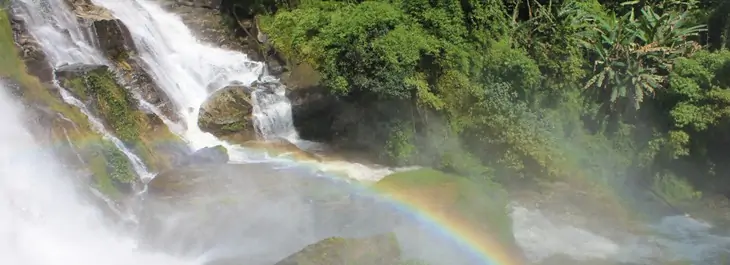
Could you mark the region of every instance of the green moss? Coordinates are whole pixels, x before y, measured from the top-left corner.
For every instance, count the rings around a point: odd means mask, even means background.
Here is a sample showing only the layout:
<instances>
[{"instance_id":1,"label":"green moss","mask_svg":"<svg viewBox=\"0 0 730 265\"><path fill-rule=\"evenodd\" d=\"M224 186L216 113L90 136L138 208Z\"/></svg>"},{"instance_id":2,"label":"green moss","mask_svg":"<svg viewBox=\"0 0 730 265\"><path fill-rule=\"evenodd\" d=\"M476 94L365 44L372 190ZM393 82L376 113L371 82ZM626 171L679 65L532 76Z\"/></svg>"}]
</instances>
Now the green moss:
<instances>
[{"instance_id":1,"label":"green moss","mask_svg":"<svg viewBox=\"0 0 730 265\"><path fill-rule=\"evenodd\" d=\"M86 92L86 87L85 83L83 79L76 77L78 78L73 78L65 80L63 86L63 87L67 88L83 101L87 100L88 96Z\"/></svg>"},{"instance_id":2,"label":"green moss","mask_svg":"<svg viewBox=\"0 0 730 265\"><path fill-rule=\"evenodd\" d=\"M121 194L119 190L120 186L133 183L136 179L136 174L131 164L125 155L111 142L104 140L99 143L89 148L93 148L95 152L90 162L90 167L94 176L94 180L96 185L99 190L113 198Z\"/></svg>"},{"instance_id":3,"label":"green moss","mask_svg":"<svg viewBox=\"0 0 730 265\"><path fill-rule=\"evenodd\" d=\"M138 103L131 93L119 84L112 72L104 68L100 68L89 72L80 77L69 79L64 85L78 95L94 99L95 108L98 113L106 122L114 134L122 140L128 147L134 151L151 170L157 171L171 167L171 157L166 157L155 150L155 142L163 140L170 140L179 139L176 135L172 134L166 126L153 126L149 116L137 109Z\"/></svg>"},{"instance_id":4,"label":"green moss","mask_svg":"<svg viewBox=\"0 0 730 265\"><path fill-rule=\"evenodd\" d=\"M247 128L247 124L246 121L239 121L233 123L227 124L221 127L221 131L223 131L225 133L235 133L243 130Z\"/></svg>"},{"instance_id":5,"label":"green moss","mask_svg":"<svg viewBox=\"0 0 730 265\"><path fill-rule=\"evenodd\" d=\"M114 198L119 195L119 191L115 188L111 179L107 171L107 162L103 155L98 155L91 158L89 162L90 169L93 175L95 185L97 189L108 196Z\"/></svg>"},{"instance_id":6,"label":"green moss","mask_svg":"<svg viewBox=\"0 0 730 265\"><path fill-rule=\"evenodd\" d=\"M140 126L135 119L134 114L137 102L132 95L117 83L112 73L105 69L98 69L89 73L86 77L87 90L90 96L95 97L98 110L118 137L122 140L128 143L137 141L139 138Z\"/></svg>"}]
</instances>

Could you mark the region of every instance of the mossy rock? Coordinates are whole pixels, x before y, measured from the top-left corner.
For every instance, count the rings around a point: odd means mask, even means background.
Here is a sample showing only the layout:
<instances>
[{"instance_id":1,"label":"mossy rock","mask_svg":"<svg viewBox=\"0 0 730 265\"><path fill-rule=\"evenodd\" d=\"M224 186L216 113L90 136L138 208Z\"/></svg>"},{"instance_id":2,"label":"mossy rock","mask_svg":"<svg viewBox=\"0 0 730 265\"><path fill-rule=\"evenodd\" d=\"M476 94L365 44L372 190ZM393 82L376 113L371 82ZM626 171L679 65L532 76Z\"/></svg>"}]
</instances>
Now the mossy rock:
<instances>
[{"instance_id":1,"label":"mossy rock","mask_svg":"<svg viewBox=\"0 0 730 265\"><path fill-rule=\"evenodd\" d=\"M347 238L333 237L322 240L314 244L308 246L298 252L275 264L276 265L380 265L399 264L401 253L395 234L388 233L365 238Z\"/></svg>"},{"instance_id":2,"label":"mossy rock","mask_svg":"<svg viewBox=\"0 0 730 265\"><path fill-rule=\"evenodd\" d=\"M86 152L92 152L91 158L89 164L91 170L93 174L94 183L98 190L114 199L121 195L132 191L132 185L139 180L131 163L127 158L114 144L106 140L102 140L92 145L84 146Z\"/></svg>"},{"instance_id":3,"label":"mossy rock","mask_svg":"<svg viewBox=\"0 0 730 265\"><path fill-rule=\"evenodd\" d=\"M521 252L517 246L512 230L512 225L507 210L507 194L501 186L489 180L477 181L431 169L420 169L395 173L387 176L374 184L375 190L382 192L384 196L393 197L399 201L405 201L428 213L452 224L456 224L474 234L481 234L481 238L497 240L501 246L513 256L522 256Z\"/></svg>"},{"instance_id":4,"label":"mossy rock","mask_svg":"<svg viewBox=\"0 0 730 265\"><path fill-rule=\"evenodd\" d=\"M106 66L84 65L69 65L60 68L56 71L56 75L63 87L70 91L86 103L97 116L103 119L107 126L121 140L140 157L151 170L158 171L171 168L177 158L184 155L185 148L180 147L185 145L178 136L172 133L158 117L144 113L138 109L139 103L133 95L117 82L115 76ZM177 148L168 148L171 145L181 146Z\"/></svg>"},{"instance_id":5,"label":"mossy rock","mask_svg":"<svg viewBox=\"0 0 730 265\"><path fill-rule=\"evenodd\" d=\"M235 135L239 139L243 141L255 139L255 133L253 121L253 104L251 96L252 87L234 85L222 88L213 93L200 107L199 115L198 126L204 131L220 137Z\"/></svg>"},{"instance_id":6,"label":"mossy rock","mask_svg":"<svg viewBox=\"0 0 730 265\"><path fill-rule=\"evenodd\" d=\"M7 10L0 10L0 77L6 78L12 81L18 88L23 101L28 106L30 111L47 131L38 141L49 141L54 148L55 153L63 155L62 159L75 162L68 164L77 167L84 168L93 175L90 181L102 192L113 198L122 193L136 180L136 175L128 160L111 142L105 140L93 130L86 116L76 107L65 103L58 93L50 86L43 83L35 76L29 74L22 58L14 42L12 29ZM80 88L77 83L71 85L74 90ZM99 66L90 66L86 70L95 69Z\"/></svg>"}]
</instances>

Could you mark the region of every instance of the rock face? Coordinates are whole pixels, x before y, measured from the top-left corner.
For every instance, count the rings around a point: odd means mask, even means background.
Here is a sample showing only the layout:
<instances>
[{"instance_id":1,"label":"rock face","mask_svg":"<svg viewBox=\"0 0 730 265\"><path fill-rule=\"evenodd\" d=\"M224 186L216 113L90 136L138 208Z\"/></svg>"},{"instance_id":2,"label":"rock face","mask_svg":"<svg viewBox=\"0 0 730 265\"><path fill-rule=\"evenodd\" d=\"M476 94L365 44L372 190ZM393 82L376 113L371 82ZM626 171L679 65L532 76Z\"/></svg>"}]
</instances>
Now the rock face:
<instances>
[{"instance_id":1,"label":"rock face","mask_svg":"<svg viewBox=\"0 0 730 265\"><path fill-rule=\"evenodd\" d=\"M28 31L24 20L20 17L14 16L10 20L13 33L13 37L17 45L20 49L20 54L28 70L29 74L38 77L41 82L49 82L53 80L53 69L49 63L46 55L39 44Z\"/></svg>"},{"instance_id":2,"label":"rock face","mask_svg":"<svg viewBox=\"0 0 730 265\"><path fill-rule=\"evenodd\" d=\"M290 100L292 109L292 119L295 127L302 138L306 139L330 142L331 138L332 125L339 117L342 105L336 98L325 91L325 89L320 87L309 87L311 88L289 89L286 96Z\"/></svg>"},{"instance_id":3,"label":"rock face","mask_svg":"<svg viewBox=\"0 0 730 265\"><path fill-rule=\"evenodd\" d=\"M394 265L400 262L400 249L394 234L384 234L366 238L342 238L334 237L325 239L306 247L300 251L275 264L276 265L342 265L347 264L370 265Z\"/></svg>"},{"instance_id":4,"label":"rock face","mask_svg":"<svg viewBox=\"0 0 730 265\"><path fill-rule=\"evenodd\" d=\"M166 0L161 2L164 7L180 16L183 21L191 30L196 37L202 41L220 46L222 48L242 51L250 55L255 53L255 47L251 47L245 43L244 38L241 34L236 34L231 28L230 21L224 20L224 17L219 10L222 4L223 0Z\"/></svg>"},{"instance_id":5,"label":"rock face","mask_svg":"<svg viewBox=\"0 0 730 265\"><path fill-rule=\"evenodd\" d=\"M92 22L91 26L95 33L97 38L99 47L107 56L109 58L115 61L127 60L131 56L128 54L136 52L136 47L132 38L131 34L126 26L118 19L99 19Z\"/></svg>"},{"instance_id":6,"label":"rock face","mask_svg":"<svg viewBox=\"0 0 730 265\"><path fill-rule=\"evenodd\" d=\"M136 92L147 102L155 106L169 119L173 121L178 121L179 117L169 99L162 89L157 86L153 77L147 71L137 56L137 49L130 31L122 21L114 17L108 9L94 5L90 0L66 0L66 2L76 15L80 25L89 28L91 33L85 36L89 42L97 44L99 49L116 65L116 77L123 86L132 88Z\"/></svg>"},{"instance_id":7,"label":"rock face","mask_svg":"<svg viewBox=\"0 0 730 265\"><path fill-rule=\"evenodd\" d=\"M255 139L255 132L252 118L253 108L253 103L251 97L252 88L245 86L237 86L233 85L220 89L212 94L200 107L198 125L203 131L209 132L217 136L225 136L233 134L237 134L245 140Z\"/></svg>"},{"instance_id":8,"label":"rock face","mask_svg":"<svg viewBox=\"0 0 730 265\"><path fill-rule=\"evenodd\" d=\"M163 170L169 168L184 155L186 150L185 145L177 135L172 134L166 126L154 115L149 115L139 110L139 104L129 91L118 83L113 73L105 66L76 64L59 67L56 73L59 83L83 102L97 117L101 118L108 128L133 151L138 154L145 164L153 170Z\"/></svg>"}]
</instances>

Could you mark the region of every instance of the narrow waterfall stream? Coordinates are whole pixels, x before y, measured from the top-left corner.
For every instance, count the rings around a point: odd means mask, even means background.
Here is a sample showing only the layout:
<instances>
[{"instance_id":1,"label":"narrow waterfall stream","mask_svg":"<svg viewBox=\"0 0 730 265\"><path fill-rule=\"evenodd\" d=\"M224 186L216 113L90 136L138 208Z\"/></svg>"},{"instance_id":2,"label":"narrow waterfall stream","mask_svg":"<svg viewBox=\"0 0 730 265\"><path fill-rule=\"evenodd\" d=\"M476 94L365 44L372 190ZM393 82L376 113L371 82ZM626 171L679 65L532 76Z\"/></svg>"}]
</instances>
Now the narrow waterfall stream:
<instances>
[{"instance_id":1,"label":"narrow waterfall stream","mask_svg":"<svg viewBox=\"0 0 730 265\"><path fill-rule=\"evenodd\" d=\"M117 231L106 227L99 212L79 198L56 161L37 146L21 124L22 111L2 92L0 96L1 119L11 126L0 127L0 165L0 196L5 196L0 202L0 263L18 265L80 264L200 265L206 256L221 252L242 252L259 254L267 251L266 246L257 246L255 237L238 247L246 250L225 248L199 249L178 255L148 253L135 239L119 235ZM145 0L92 0L96 4L107 8L129 28L146 69L173 103L175 112L182 117L179 126L171 126L171 130L183 137L192 149L221 145L227 148L233 162L240 163L275 160L234 144L230 144L200 130L197 123L199 107L212 92L234 82L249 84L259 81L279 82L272 77L264 75L264 64L250 60L244 53L221 49L197 40L178 16L162 9L158 4ZM688 217L670 216L648 227L657 235L627 235L627 242L612 240L582 228L559 223L528 207L513 205L512 214L515 236L527 255L536 262L555 254L564 254L577 259L596 259L647 264L652 258L670 256L703 264L704 257L730 251L730 238L710 233L711 225ZM63 0L17 0L13 6L16 13L24 17L31 34L38 39L54 67L69 63L109 64L93 44ZM253 231L261 223L235 221L249 226L240 230L288 247L294 250L302 243L313 238L304 228L314 222L309 205L288 201L258 205L249 205L250 217L261 218L262 222L281 222L279 231ZM291 106L284 95L285 87L279 86L273 91L254 91L254 118L258 133L264 139L285 138L296 144L300 140L292 123ZM77 106L87 115L97 131L116 145L132 163L140 178L148 179L154 176L134 153L128 150L119 139L107 131L99 120L86 110L83 103L61 89L66 103ZM347 168L352 178L373 180L391 173L392 169L377 169L354 163L335 162L316 166L323 169ZM409 250L436 260L445 259L435 246L418 250ZM187 215L171 215L171 222L184 226ZM303 238L287 242L287 235L295 233ZM659 251L658 246L672 251L671 255ZM267 210L280 205L278 212ZM42 160L44 167L33 166Z\"/></svg>"}]
</instances>

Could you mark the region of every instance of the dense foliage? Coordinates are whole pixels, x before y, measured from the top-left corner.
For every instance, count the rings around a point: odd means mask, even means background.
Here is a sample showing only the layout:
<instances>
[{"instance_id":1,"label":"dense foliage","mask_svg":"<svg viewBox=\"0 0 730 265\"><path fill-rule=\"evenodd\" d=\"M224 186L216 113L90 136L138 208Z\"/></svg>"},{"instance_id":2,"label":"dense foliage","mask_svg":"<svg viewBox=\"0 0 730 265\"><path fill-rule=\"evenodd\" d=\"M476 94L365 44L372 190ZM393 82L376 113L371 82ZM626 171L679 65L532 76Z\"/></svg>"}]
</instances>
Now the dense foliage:
<instances>
[{"instance_id":1,"label":"dense foliage","mask_svg":"<svg viewBox=\"0 0 730 265\"><path fill-rule=\"evenodd\" d=\"M370 149L396 163L429 165L474 176L550 178L592 177L617 183L636 183L655 188L672 199L694 199L699 195L692 186L728 194L730 135L728 117L730 113L730 52L726 51L730 30L727 20L728 1L698 0L693 1L655 0L620 1L614 0L420 0L330 1L303 0L299 1L259 1L249 7L250 14L260 14L258 21L274 47L293 61L309 63L321 73L324 87L342 99L368 108L359 125L371 129L368 140L377 145Z\"/></svg>"}]
</instances>

